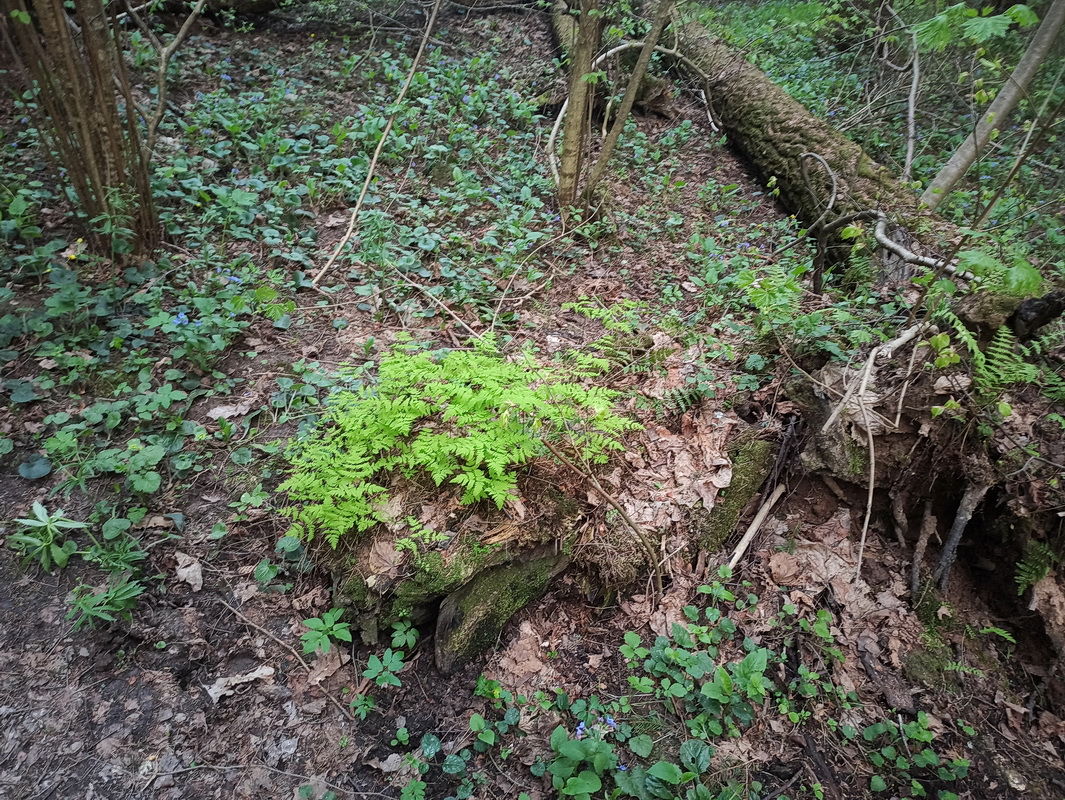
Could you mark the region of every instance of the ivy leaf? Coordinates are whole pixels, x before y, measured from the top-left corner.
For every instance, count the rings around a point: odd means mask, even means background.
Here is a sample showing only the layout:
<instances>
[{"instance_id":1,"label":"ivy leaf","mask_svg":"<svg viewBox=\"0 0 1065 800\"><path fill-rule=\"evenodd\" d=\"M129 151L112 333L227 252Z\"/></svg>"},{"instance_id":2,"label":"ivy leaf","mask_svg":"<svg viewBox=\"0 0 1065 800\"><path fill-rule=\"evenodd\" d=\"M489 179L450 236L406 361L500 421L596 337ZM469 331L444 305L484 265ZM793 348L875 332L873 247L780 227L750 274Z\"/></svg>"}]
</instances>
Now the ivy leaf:
<instances>
[{"instance_id":1,"label":"ivy leaf","mask_svg":"<svg viewBox=\"0 0 1065 800\"><path fill-rule=\"evenodd\" d=\"M8 391L10 401L17 404L32 402L41 398L36 392L32 381L26 380L13 379L4 382L4 388Z\"/></svg>"},{"instance_id":2,"label":"ivy leaf","mask_svg":"<svg viewBox=\"0 0 1065 800\"><path fill-rule=\"evenodd\" d=\"M1008 31L1012 21L1009 16L1003 14L989 17L976 17L965 20L962 25L962 32L977 43L982 43L1004 34Z\"/></svg>"},{"instance_id":3,"label":"ivy leaf","mask_svg":"<svg viewBox=\"0 0 1065 800\"><path fill-rule=\"evenodd\" d=\"M423 757L427 759L433 759L441 750L442 743L440 739L433 734L427 733L421 738L421 748Z\"/></svg>"},{"instance_id":4,"label":"ivy leaf","mask_svg":"<svg viewBox=\"0 0 1065 800\"><path fill-rule=\"evenodd\" d=\"M150 494L158 491L161 485L161 475L157 472L153 471L149 471L144 473L136 474L130 476L130 484L132 489L137 492L146 494Z\"/></svg>"},{"instance_id":5,"label":"ivy leaf","mask_svg":"<svg viewBox=\"0 0 1065 800\"><path fill-rule=\"evenodd\" d=\"M442 771L446 774L453 775L458 775L464 773L466 769L466 763L458 754L451 754L446 757L441 766Z\"/></svg>"}]
</instances>

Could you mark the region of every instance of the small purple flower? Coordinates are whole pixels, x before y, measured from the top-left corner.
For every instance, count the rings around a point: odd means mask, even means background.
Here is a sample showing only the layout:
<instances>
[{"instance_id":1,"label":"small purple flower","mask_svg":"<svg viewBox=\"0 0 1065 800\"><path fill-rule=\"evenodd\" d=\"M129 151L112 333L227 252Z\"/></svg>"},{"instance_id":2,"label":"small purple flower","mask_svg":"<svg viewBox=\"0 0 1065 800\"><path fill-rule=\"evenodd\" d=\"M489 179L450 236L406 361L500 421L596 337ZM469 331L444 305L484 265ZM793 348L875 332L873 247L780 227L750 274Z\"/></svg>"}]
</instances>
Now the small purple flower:
<instances>
[{"instance_id":1,"label":"small purple flower","mask_svg":"<svg viewBox=\"0 0 1065 800\"><path fill-rule=\"evenodd\" d=\"M617 768L618 770L623 772L627 770L627 766L623 764L619 764Z\"/></svg>"},{"instance_id":2,"label":"small purple flower","mask_svg":"<svg viewBox=\"0 0 1065 800\"><path fill-rule=\"evenodd\" d=\"M580 740L583 738L586 728L585 722L581 721L578 725L575 731L575 735L578 740Z\"/></svg>"},{"instance_id":3,"label":"small purple flower","mask_svg":"<svg viewBox=\"0 0 1065 800\"><path fill-rule=\"evenodd\" d=\"M179 312L174 318L172 322L175 325L181 326L189 324L189 320L185 312Z\"/></svg>"},{"instance_id":4,"label":"small purple flower","mask_svg":"<svg viewBox=\"0 0 1065 800\"><path fill-rule=\"evenodd\" d=\"M613 730L616 729L616 722L611 716L607 715L605 719L606 724Z\"/></svg>"},{"instance_id":5,"label":"small purple flower","mask_svg":"<svg viewBox=\"0 0 1065 800\"><path fill-rule=\"evenodd\" d=\"M221 76L222 80L227 81L232 81L232 77L227 74L222 74Z\"/></svg>"}]
</instances>

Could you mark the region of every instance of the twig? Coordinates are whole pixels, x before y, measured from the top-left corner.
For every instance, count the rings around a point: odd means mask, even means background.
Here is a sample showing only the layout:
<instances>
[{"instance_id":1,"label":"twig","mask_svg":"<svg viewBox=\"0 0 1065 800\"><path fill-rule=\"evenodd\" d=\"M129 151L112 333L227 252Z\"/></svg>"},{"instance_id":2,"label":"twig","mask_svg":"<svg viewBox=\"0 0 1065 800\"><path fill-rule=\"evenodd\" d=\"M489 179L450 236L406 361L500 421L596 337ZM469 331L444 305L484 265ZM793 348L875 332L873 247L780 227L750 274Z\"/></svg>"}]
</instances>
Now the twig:
<instances>
[{"instance_id":1,"label":"twig","mask_svg":"<svg viewBox=\"0 0 1065 800\"><path fill-rule=\"evenodd\" d=\"M820 433L827 433L836 423L847 404L854 395L857 389L859 392L858 404L864 408L863 396L874 372L876 360L881 357L888 359L893 356L895 350L907 344L930 327L925 323L920 323L907 329L896 339L874 348L870 353L862 372L860 382L852 383L822 427Z\"/></svg>"},{"instance_id":2,"label":"twig","mask_svg":"<svg viewBox=\"0 0 1065 800\"><path fill-rule=\"evenodd\" d=\"M235 608L224 601L219 602L248 625L265 635L290 652L302 667L310 674L311 668L303 658L290 646L270 631L256 624ZM350 721L354 723L354 717L347 708L328 692L323 689L323 695L340 710L342 715Z\"/></svg>"},{"instance_id":3,"label":"twig","mask_svg":"<svg viewBox=\"0 0 1065 800\"><path fill-rule=\"evenodd\" d=\"M543 443L550 452L572 471L589 481L596 490L620 515L626 524L638 538L646 553L654 570L656 591L660 598L663 593L662 576L657 552L651 543L650 539L642 527L635 522L628 513L614 497L603 488L595 477L572 463L553 443L544 438Z\"/></svg>"},{"instance_id":4,"label":"twig","mask_svg":"<svg viewBox=\"0 0 1065 800\"><path fill-rule=\"evenodd\" d=\"M348 227L344 235L338 243L327 263L320 269L310 283L316 289L321 279L337 260L342 250L352 238L359 214L372 182L378 161L394 124L397 114L418 69L435 21L443 0L435 0L430 17L427 22L423 36L407 77L394 103L395 110L391 114L371 159L362 189L350 217Z\"/></svg>"},{"instance_id":5,"label":"twig","mask_svg":"<svg viewBox=\"0 0 1065 800\"><path fill-rule=\"evenodd\" d=\"M444 303L434 295L425 287L415 282L401 272L393 264L392 268L400 278L411 286L424 294L457 322L462 327L469 333L480 341L484 341L484 337L476 332Z\"/></svg>"},{"instance_id":6,"label":"twig","mask_svg":"<svg viewBox=\"0 0 1065 800\"><path fill-rule=\"evenodd\" d=\"M785 490L784 484L778 484L769 498L762 505L736 548L728 564L730 570L734 570L746 551L768 515Z\"/></svg>"},{"instance_id":7,"label":"twig","mask_svg":"<svg viewBox=\"0 0 1065 800\"><path fill-rule=\"evenodd\" d=\"M160 125L167 107L167 72L171 58L189 34L193 25L200 15L208 0L199 0L187 17L178 32L167 46L163 47L160 40L141 18L138 12L147 6L134 7L127 1L127 13L149 40L158 54L159 58L156 79L156 109L151 119L146 119L145 154L150 155L154 149Z\"/></svg>"},{"instance_id":8,"label":"twig","mask_svg":"<svg viewBox=\"0 0 1065 800\"><path fill-rule=\"evenodd\" d=\"M910 582L911 602L915 602L920 586L920 568L927 545L937 525L937 520L932 514L932 501L930 497L925 503L919 537L915 548L911 568L911 578Z\"/></svg>"},{"instance_id":9,"label":"twig","mask_svg":"<svg viewBox=\"0 0 1065 800\"><path fill-rule=\"evenodd\" d=\"M941 592L946 590L951 569L956 557L958 547L967 525L976 508L980 504L987 492L991 488L989 484L969 482L966 487L961 500L950 531L947 538L933 577L938 582L938 587Z\"/></svg>"},{"instance_id":10,"label":"twig","mask_svg":"<svg viewBox=\"0 0 1065 800\"><path fill-rule=\"evenodd\" d=\"M908 99L907 120L907 140L904 164L902 175L903 182L908 182L912 180L912 170L917 133L916 128L916 111L921 74L917 31L913 30L912 37L911 86Z\"/></svg>"},{"instance_id":11,"label":"twig","mask_svg":"<svg viewBox=\"0 0 1065 800\"><path fill-rule=\"evenodd\" d=\"M867 434L867 439L869 466L867 497L866 509L861 533L855 573L855 580L860 579L866 541L871 519L875 488L875 469L876 459L874 437L866 403L863 400L865 392L864 382L859 392L859 406Z\"/></svg>"}]
</instances>

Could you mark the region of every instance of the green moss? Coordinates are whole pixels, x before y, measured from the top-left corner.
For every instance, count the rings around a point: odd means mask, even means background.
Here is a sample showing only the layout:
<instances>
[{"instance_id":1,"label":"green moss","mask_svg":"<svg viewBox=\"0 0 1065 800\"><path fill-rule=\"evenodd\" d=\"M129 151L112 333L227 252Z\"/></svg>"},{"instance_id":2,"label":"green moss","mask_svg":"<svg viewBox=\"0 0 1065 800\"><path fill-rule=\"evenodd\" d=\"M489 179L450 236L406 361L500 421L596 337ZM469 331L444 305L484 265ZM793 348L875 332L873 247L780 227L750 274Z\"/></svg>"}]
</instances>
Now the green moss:
<instances>
[{"instance_id":1,"label":"green moss","mask_svg":"<svg viewBox=\"0 0 1065 800\"><path fill-rule=\"evenodd\" d=\"M454 591L498 557L496 548L488 547L474 540L458 546L450 558L445 558L443 553L435 551L422 554L415 559L413 572L395 585L392 592L393 597L387 622L410 616L423 607Z\"/></svg>"},{"instance_id":2,"label":"green moss","mask_svg":"<svg viewBox=\"0 0 1065 800\"><path fill-rule=\"evenodd\" d=\"M849 437L840 437L847 457L847 467L850 479L859 480L867 477L869 468L868 452L863 446Z\"/></svg>"},{"instance_id":3,"label":"green moss","mask_svg":"<svg viewBox=\"0 0 1065 800\"><path fill-rule=\"evenodd\" d=\"M909 652L904 659L904 669L907 676L913 682L932 688L954 691L961 689L958 673L948 669L952 662L952 653L950 647L938 636L933 633L924 635L920 645Z\"/></svg>"},{"instance_id":4,"label":"green moss","mask_svg":"<svg viewBox=\"0 0 1065 800\"><path fill-rule=\"evenodd\" d=\"M465 586L447 598L441 608L436 634L436 657L438 667L446 672L491 647L495 642L507 621L520 609L543 594L552 576L568 563L568 559L560 554L510 564L483 571Z\"/></svg>"},{"instance_id":5,"label":"green moss","mask_svg":"<svg viewBox=\"0 0 1065 800\"><path fill-rule=\"evenodd\" d=\"M699 547L708 551L716 551L733 532L743 510L764 481L770 466L773 450L771 441L760 439L752 439L743 443L732 453L733 469L732 481L728 488L720 493L713 509L709 513L702 509L694 509L689 519L695 528L695 537Z\"/></svg>"}]
</instances>

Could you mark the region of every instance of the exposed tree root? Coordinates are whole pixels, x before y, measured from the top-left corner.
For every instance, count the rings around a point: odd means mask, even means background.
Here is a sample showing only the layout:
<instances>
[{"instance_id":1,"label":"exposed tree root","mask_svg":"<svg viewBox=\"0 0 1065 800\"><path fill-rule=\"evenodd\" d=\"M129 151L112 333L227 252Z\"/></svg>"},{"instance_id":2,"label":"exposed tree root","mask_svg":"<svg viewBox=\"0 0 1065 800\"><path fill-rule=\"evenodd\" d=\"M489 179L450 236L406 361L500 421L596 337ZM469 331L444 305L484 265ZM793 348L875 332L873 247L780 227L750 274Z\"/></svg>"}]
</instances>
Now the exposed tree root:
<instances>
[{"instance_id":1,"label":"exposed tree root","mask_svg":"<svg viewBox=\"0 0 1065 800\"><path fill-rule=\"evenodd\" d=\"M956 558L958 547L968 522L990 488L991 484L970 482L966 487L935 571L933 576L941 592L946 590L949 578L950 571Z\"/></svg>"}]
</instances>

